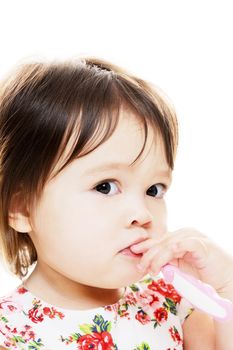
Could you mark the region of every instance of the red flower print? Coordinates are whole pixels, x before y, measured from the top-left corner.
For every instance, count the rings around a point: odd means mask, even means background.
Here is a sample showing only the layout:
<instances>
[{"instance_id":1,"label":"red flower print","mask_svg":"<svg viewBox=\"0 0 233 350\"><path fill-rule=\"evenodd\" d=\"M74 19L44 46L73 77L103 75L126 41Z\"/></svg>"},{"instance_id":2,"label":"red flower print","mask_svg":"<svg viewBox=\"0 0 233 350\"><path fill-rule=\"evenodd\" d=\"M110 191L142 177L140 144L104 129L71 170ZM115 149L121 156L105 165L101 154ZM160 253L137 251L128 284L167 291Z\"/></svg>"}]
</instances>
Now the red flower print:
<instances>
[{"instance_id":1,"label":"red flower print","mask_svg":"<svg viewBox=\"0 0 233 350\"><path fill-rule=\"evenodd\" d=\"M139 311L138 311L135 317L135 318L143 324L146 324L151 321L150 317L142 310L141 310Z\"/></svg>"},{"instance_id":2,"label":"red flower print","mask_svg":"<svg viewBox=\"0 0 233 350\"><path fill-rule=\"evenodd\" d=\"M82 336L78 339L78 348L76 349L85 350L91 350L89 349L96 350L113 350L114 346L111 334L108 332L103 332L101 333L97 333L89 334Z\"/></svg>"},{"instance_id":3,"label":"red flower print","mask_svg":"<svg viewBox=\"0 0 233 350\"><path fill-rule=\"evenodd\" d=\"M149 290L145 290L143 293L137 292L137 296L138 304L142 307L144 311L147 311L152 309L154 310L158 307L159 299L157 295L155 295L154 291L147 289Z\"/></svg>"},{"instance_id":4,"label":"red flower print","mask_svg":"<svg viewBox=\"0 0 233 350\"><path fill-rule=\"evenodd\" d=\"M104 306L104 310L112 312L111 311L115 308L111 305L106 305L108 306Z\"/></svg>"},{"instance_id":5,"label":"red flower print","mask_svg":"<svg viewBox=\"0 0 233 350\"><path fill-rule=\"evenodd\" d=\"M158 322L165 321L167 320L168 316L167 310L165 308L161 307L161 308L156 309L154 313L154 315L156 319Z\"/></svg>"},{"instance_id":6,"label":"red flower print","mask_svg":"<svg viewBox=\"0 0 233 350\"><path fill-rule=\"evenodd\" d=\"M129 315L130 317L130 315L128 311L123 307L119 310L119 315L121 318L126 317L124 318L130 319Z\"/></svg>"},{"instance_id":7,"label":"red flower print","mask_svg":"<svg viewBox=\"0 0 233 350\"><path fill-rule=\"evenodd\" d=\"M12 344L7 341L5 341L4 344L5 345L8 347L12 346L10 345Z\"/></svg>"},{"instance_id":8,"label":"red flower print","mask_svg":"<svg viewBox=\"0 0 233 350\"><path fill-rule=\"evenodd\" d=\"M3 299L3 300L0 304L0 309L1 309L5 311L7 312L5 313L13 312L17 310L20 311L22 310L22 306L21 306L15 302L10 299L9 300L5 299Z\"/></svg>"},{"instance_id":9,"label":"red flower print","mask_svg":"<svg viewBox=\"0 0 233 350\"><path fill-rule=\"evenodd\" d=\"M15 345L14 339L15 339L18 337L22 338L25 341L27 341L31 339L35 340L35 333L29 329L31 329L31 326L26 325L21 328L22 329L17 329L16 327L12 328L7 325L5 325L5 332L0 332L1 333L4 335L7 340L12 341L13 341L13 344L11 343L8 345ZM15 336L12 338L13 334ZM6 344L7 343L3 344L6 345Z\"/></svg>"},{"instance_id":10,"label":"red flower print","mask_svg":"<svg viewBox=\"0 0 233 350\"><path fill-rule=\"evenodd\" d=\"M169 331L173 340L179 344L177 345L182 344L183 344L183 341L178 331L175 326L172 327L171 328L170 326Z\"/></svg>"},{"instance_id":11,"label":"red flower print","mask_svg":"<svg viewBox=\"0 0 233 350\"><path fill-rule=\"evenodd\" d=\"M135 305L137 302L137 300L132 292L127 294L126 293L125 299L125 303L127 303L129 305Z\"/></svg>"},{"instance_id":12,"label":"red flower print","mask_svg":"<svg viewBox=\"0 0 233 350\"><path fill-rule=\"evenodd\" d=\"M153 281L149 286L148 284L148 288L159 293L168 298L172 300L176 303L180 303L181 299L181 297L174 288L172 284L166 284L163 279L159 279L158 281Z\"/></svg>"},{"instance_id":13,"label":"red flower print","mask_svg":"<svg viewBox=\"0 0 233 350\"><path fill-rule=\"evenodd\" d=\"M32 322L36 323L41 322L44 320L44 317L42 313L38 314L39 312L38 308L33 308L29 310L28 314L29 318L33 321Z\"/></svg>"},{"instance_id":14,"label":"red flower print","mask_svg":"<svg viewBox=\"0 0 233 350\"><path fill-rule=\"evenodd\" d=\"M27 290L23 287L19 287L17 290L17 291L19 294L23 294L27 292Z\"/></svg>"},{"instance_id":15,"label":"red flower print","mask_svg":"<svg viewBox=\"0 0 233 350\"><path fill-rule=\"evenodd\" d=\"M45 307L43 309L44 316L45 315L52 319L55 318L56 314L60 319L63 319L64 318L64 314L63 314L60 312L56 311L56 309L52 307L53 308Z\"/></svg>"},{"instance_id":16,"label":"red flower print","mask_svg":"<svg viewBox=\"0 0 233 350\"><path fill-rule=\"evenodd\" d=\"M29 339L34 339L36 335L34 331L29 331L28 333Z\"/></svg>"},{"instance_id":17,"label":"red flower print","mask_svg":"<svg viewBox=\"0 0 233 350\"><path fill-rule=\"evenodd\" d=\"M17 308L16 307L12 305L8 305L8 309L11 311L17 310Z\"/></svg>"},{"instance_id":18,"label":"red flower print","mask_svg":"<svg viewBox=\"0 0 233 350\"><path fill-rule=\"evenodd\" d=\"M49 307L45 307L44 306L43 311L45 315L50 315L51 313L51 309Z\"/></svg>"},{"instance_id":19,"label":"red flower print","mask_svg":"<svg viewBox=\"0 0 233 350\"><path fill-rule=\"evenodd\" d=\"M128 304L126 303L124 304L117 304L105 306L104 309L107 311L114 312L116 316L120 316L122 318L124 317L130 319L129 316L129 312L127 311L128 309Z\"/></svg>"}]
</instances>

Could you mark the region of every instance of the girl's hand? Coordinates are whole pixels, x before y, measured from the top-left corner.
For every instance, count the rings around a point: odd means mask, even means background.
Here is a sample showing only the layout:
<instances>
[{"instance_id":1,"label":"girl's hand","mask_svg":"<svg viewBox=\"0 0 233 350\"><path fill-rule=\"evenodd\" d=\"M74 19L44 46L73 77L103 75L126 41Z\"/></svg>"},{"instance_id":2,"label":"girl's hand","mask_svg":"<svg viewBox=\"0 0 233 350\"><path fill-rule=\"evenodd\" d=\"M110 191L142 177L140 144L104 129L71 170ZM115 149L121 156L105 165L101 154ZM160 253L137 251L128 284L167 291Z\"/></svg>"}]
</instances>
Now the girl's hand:
<instances>
[{"instance_id":1,"label":"girl's hand","mask_svg":"<svg viewBox=\"0 0 233 350\"><path fill-rule=\"evenodd\" d=\"M168 263L172 264L178 267L183 271L192 275L206 283L212 285L219 294L223 294L229 290L233 291L233 257L219 246L214 243L210 238L198 231L192 228L183 228L179 230L165 234L161 239L157 240L153 238L131 246L131 250L135 253L143 253L140 264L145 272L149 272L153 274L158 274L162 266Z\"/></svg>"}]
</instances>

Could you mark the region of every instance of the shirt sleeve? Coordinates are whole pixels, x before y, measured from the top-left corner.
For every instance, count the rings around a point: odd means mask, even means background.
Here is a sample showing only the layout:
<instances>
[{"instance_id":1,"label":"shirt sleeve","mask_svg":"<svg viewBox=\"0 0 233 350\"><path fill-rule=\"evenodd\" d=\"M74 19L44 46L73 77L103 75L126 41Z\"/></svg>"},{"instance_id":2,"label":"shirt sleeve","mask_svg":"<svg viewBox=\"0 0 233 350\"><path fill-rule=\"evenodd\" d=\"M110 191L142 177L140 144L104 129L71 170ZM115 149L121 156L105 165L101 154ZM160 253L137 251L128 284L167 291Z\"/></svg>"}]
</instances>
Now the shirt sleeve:
<instances>
[{"instance_id":1,"label":"shirt sleeve","mask_svg":"<svg viewBox=\"0 0 233 350\"><path fill-rule=\"evenodd\" d=\"M186 319L191 315L194 310L194 308L190 302L187 299L183 298L182 298L179 305L178 310L178 316L180 320L181 324L183 324Z\"/></svg>"}]
</instances>

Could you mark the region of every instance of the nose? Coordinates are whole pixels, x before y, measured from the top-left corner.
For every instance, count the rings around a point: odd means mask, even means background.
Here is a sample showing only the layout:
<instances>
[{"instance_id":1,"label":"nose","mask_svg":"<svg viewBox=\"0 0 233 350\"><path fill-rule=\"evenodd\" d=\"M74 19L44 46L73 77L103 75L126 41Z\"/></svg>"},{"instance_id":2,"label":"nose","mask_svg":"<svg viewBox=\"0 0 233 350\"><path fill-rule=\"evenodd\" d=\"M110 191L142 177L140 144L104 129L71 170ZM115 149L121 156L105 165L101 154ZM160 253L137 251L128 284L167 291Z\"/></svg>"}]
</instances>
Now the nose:
<instances>
[{"instance_id":1,"label":"nose","mask_svg":"<svg viewBox=\"0 0 233 350\"><path fill-rule=\"evenodd\" d=\"M144 203L137 201L131 206L131 210L128 219L128 227L133 226L138 226L146 228L150 228L152 226L152 222L153 218L152 214L148 209Z\"/></svg>"}]
</instances>

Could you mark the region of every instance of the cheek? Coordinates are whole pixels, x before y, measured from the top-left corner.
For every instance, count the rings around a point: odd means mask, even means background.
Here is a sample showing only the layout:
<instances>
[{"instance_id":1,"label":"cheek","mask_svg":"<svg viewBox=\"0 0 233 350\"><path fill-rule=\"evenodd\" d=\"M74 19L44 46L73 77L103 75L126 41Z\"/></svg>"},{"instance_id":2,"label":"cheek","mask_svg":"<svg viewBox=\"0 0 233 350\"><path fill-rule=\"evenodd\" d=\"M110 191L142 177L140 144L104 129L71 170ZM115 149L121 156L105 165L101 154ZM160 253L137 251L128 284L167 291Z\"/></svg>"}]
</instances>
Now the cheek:
<instances>
[{"instance_id":1,"label":"cheek","mask_svg":"<svg viewBox=\"0 0 233 350\"><path fill-rule=\"evenodd\" d=\"M56 197L53 202L50 195L47 200L45 200L38 206L34 220L35 224L34 231L32 237L37 250L38 254L48 257L59 257L63 256L72 263L75 262L81 262L87 259L93 261L100 261L108 256L111 252L111 244L113 246L113 228L114 226L110 217L99 206L87 199L82 198L68 197L61 199ZM109 253L106 247L107 245L110 248Z\"/></svg>"},{"instance_id":2,"label":"cheek","mask_svg":"<svg viewBox=\"0 0 233 350\"><path fill-rule=\"evenodd\" d=\"M158 201L158 205L153 207L152 211L153 215L153 220L154 224L153 226L153 230L155 234L154 236L157 240L157 238L161 238L166 233L168 229L167 222L167 211L166 204L164 200L163 200L159 202Z\"/></svg>"},{"instance_id":3,"label":"cheek","mask_svg":"<svg viewBox=\"0 0 233 350\"><path fill-rule=\"evenodd\" d=\"M38 254L38 258L45 262L50 267L64 275L69 277L74 280L81 280L84 270L86 278L92 276L94 265L97 275L102 273L111 260L110 251L106 250L106 246L101 238L96 235L97 231L94 231L94 226L87 225L88 227L82 231L80 226L75 227L71 225L65 226L60 225L62 221L58 221L51 226L44 232L38 232L36 236L35 246Z\"/></svg>"}]
</instances>

